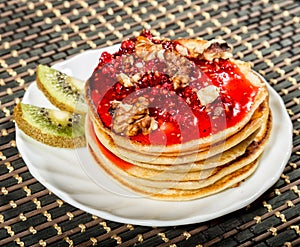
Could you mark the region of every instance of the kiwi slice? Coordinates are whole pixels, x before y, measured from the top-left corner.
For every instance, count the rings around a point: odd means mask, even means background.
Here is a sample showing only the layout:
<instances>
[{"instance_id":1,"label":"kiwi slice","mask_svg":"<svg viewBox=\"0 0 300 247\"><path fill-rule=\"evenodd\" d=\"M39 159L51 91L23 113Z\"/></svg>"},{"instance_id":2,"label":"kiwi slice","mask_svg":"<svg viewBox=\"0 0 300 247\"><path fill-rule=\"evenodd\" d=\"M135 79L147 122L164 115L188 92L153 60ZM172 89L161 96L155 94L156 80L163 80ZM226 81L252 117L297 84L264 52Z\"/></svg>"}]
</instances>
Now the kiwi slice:
<instances>
[{"instance_id":1,"label":"kiwi slice","mask_svg":"<svg viewBox=\"0 0 300 247\"><path fill-rule=\"evenodd\" d=\"M36 79L38 88L41 90L51 103L61 110L66 111L84 114L87 110L87 105L86 105L83 93L84 87L84 82L67 75L57 70L47 66L43 65L38 65L37 70L37 77Z\"/></svg>"},{"instance_id":2,"label":"kiwi slice","mask_svg":"<svg viewBox=\"0 0 300 247\"><path fill-rule=\"evenodd\" d=\"M85 119L85 115L78 114L69 112L45 108L23 103L19 103L14 109L14 117L15 121L18 126L24 133L42 143L52 146L64 148L69 148L80 147L85 146L84 125Z\"/></svg>"}]
</instances>

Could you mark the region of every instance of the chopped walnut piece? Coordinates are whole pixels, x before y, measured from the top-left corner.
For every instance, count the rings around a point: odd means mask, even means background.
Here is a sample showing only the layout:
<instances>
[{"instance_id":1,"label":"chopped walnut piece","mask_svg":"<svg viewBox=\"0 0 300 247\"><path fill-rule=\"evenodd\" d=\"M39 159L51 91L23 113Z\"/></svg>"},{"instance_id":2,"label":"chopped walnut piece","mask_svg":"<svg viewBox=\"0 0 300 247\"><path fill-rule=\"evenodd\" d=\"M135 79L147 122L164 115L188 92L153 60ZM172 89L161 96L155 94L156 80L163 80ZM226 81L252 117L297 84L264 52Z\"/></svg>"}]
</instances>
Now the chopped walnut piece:
<instances>
[{"instance_id":1,"label":"chopped walnut piece","mask_svg":"<svg viewBox=\"0 0 300 247\"><path fill-rule=\"evenodd\" d=\"M126 55L122 57L122 62L130 65L133 65L135 60L134 61L134 56L130 54L128 55L127 53Z\"/></svg>"},{"instance_id":2,"label":"chopped walnut piece","mask_svg":"<svg viewBox=\"0 0 300 247\"><path fill-rule=\"evenodd\" d=\"M177 44L176 47L177 52L183 56L188 56L188 49L182 45Z\"/></svg>"},{"instance_id":3,"label":"chopped walnut piece","mask_svg":"<svg viewBox=\"0 0 300 247\"><path fill-rule=\"evenodd\" d=\"M211 61L216 58L221 58L226 59L231 57L232 56L230 52L228 51L231 51L231 47L225 42L216 41L214 42L213 42L204 50L202 56L203 54L204 59Z\"/></svg>"},{"instance_id":4,"label":"chopped walnut piece","mask_svg":"<svg viewBox=\"0 0 300 247\"><path fill-rule=\"evenodd\" d=\"M161 60L164 60L165 59L164 55L165 51L163 48L161 51L160 49L157 53L157 57Z\"/></svg>"},{"instance_id":5,"label":"chopped walnut piece","mask_svg":"<svg viewBox=\"0 0 300 247\"><path fill-rule=\"evenodd\" d=\"M131 81L130 77L123 73L119 73L121 74L117 74L116 77L119 82L124 86L126 87L130 87L134 85L133 84Z\"/></svg>"},{"instance_id":6,"label":"chopped walnut piece","mask_svg":"<svg viewBox=\"0 0 300 247\"><path fill-rule=\"evenodd\" d=\"M173 78L173 84L175 91L178 88L183 88L187 86L189 82L189 76L185 75L175 75Z\"/></svg>"},{"instance_id":7,"label":"chopped walnut piece","mask_svg":"<svg viewBox=\"0 0 300 247\"><path fill-rule=\"evenodd\" d=\"M135 83L136 83L141 79L141 75L138 73L134 74L131 78L131 81Z\"/></svg>"},{"instance_id":8,"label":"chopped walnut piece","mask_svg":"<svg viewBox=\"0 0 300 247\"><path fill-rule=\"evenodd\" d=\"M198 39L181 39L180 38L179 43L188 49L189 55L191 57L197 58L204 59L211 61L214 59L221 58L226 59L232 57L232 47L228 45L226 41L218 39L214 39L209 41Z\"/></svg>"},{"instance_id":9,"label":"chopped walnut piece","mask_svg":"<svg viewBox=\"0 0 300 247\"><path fill-rule=\"evenodd\" d=\"M167 73L173 81L173 85L175 89L187 86L189 82L189 75L191 71L191 62L184 56L188 56L188 49L184 46L180 44L176 45L175 51L170 51L164 50L161 44L155 44L147 38L143 36L138 36L136 40L135 48L136 54L140 59L141 57L144 61L148 61L152 59L157 58L160 60L165 60L167 65L165 73ZM138 67L140 66L136 65Z\"/></svg>"},{"instance_id":10,"label":"chopped walnut piece","mask_svg":"<svg viewBox=\"0 0 300 247\"><path fill-rule=\"evenodd\" d=\"M121 101L114 100L110 102L111 105L111 109L114 110L121 104ZM125 105L124 103L123 105Z\"/></svg>"},{"instance_id":11,"label":"chopped walnut piece","mask_svg":"<svg viewBox=\"0 0 300 247\"><path fill-rule=\"evenodd\" d=\"M130 77L127 75L123 73L121 73L116 75L117 80L125 87L130 87L135 85L133 84L135 84L141 79L141 75L138 73L137 73Z\"/></svg>"},{"instance_id":12,"label":"chopped walnut piece","mask_svg":"<svg viewBox=\"0 0 300 247\"><path fill-rule=\"evenodd\" d=\"M149 116L149 111L148 107L149 103L145 97L140 97L132 104L124 104L120 101L117 105L116 102L112 102L116 108L114 111L112 128L114 132L128 136L134 136L140 132L145 135L158 128L157 123L154 118Z\"/></svg>"},{"instance_id":13,"label":"chopped walnut piece","mask_svg":"<svg viewBox=\"0 0 300 247\"><path fill-rule=\"evenodd\" d=\"M158 54L163 48L161 44L155 44L151 42L148 38L141 36L137 36L135 47L136 55L146 61L153 59L158 56Z\"/></svg>"},{"instance_id":14,"label":"chopped walnut piece","mask_svg":"<svg viewBox=\"0 0 300 247\"><path fill-rule=\"evenodd\" d=\"M186 87L188 84L190 79L189 75L190 75L192 69L191 62L186 58L180 55L178 55L172 52L165 52L165 57L167 66L166 71L166 72L170 77L173 82L174 89L176 89L180 87Z\"/></svg>"}]
</instances>

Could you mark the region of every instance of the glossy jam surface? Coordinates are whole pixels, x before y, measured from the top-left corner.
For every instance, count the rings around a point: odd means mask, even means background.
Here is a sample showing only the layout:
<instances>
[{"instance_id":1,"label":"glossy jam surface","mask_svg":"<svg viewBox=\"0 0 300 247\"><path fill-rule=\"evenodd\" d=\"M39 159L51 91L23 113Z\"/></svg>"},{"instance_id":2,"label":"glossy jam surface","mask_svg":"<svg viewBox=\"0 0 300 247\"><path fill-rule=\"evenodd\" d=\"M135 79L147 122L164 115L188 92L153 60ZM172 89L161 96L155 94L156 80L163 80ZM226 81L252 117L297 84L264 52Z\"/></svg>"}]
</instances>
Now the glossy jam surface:
<instances>
[{"instance_id":1,"label":"glossy jam surface","mask_svg":"<svg viewBox=\"0 0 300 247\"><path fill-rule=\"evenodd\" d=\"M151 117L154 117L158 124L158 128L149 134L145 135L141 133L131 137L131 140L139 142L143 144L168 145L183 143L191 140L209 136L237 124L246 114L250 110L254 99L258 91L244 76L235 64L229 60L217 59L219 60L209 61L191 58L187 56L185 58L189 60L191 69L189 73L190 80L187 86L181 87L175 89L172 81L166 72L167 62L154 57L148 61L142 61L140 57L134 56L134 64L138 64L143 62L143 73L138 81L135 85L127 87L118 82L116 75L122 73L129 75L133 75L142 71L138 66L129 66L124 61L129 54L134 54L135 50L135 39L131 39L123 42L119 51L114 54L103 52L100 58L99 63L92 76L88 81L93 102L104 125L108 128L112 128L112 119L111 102L115 100L121 101L129 104L132 100L141 96L146 97L149 101L149 112ZM217 99L210 103L205 105L201 104L196 92L210 85L213 85L219 88L219 95ZM161 44L164 50L172 52L177 42L156 40L147 32L142 34L154 43Z\"/></svg>"}]
</instances>

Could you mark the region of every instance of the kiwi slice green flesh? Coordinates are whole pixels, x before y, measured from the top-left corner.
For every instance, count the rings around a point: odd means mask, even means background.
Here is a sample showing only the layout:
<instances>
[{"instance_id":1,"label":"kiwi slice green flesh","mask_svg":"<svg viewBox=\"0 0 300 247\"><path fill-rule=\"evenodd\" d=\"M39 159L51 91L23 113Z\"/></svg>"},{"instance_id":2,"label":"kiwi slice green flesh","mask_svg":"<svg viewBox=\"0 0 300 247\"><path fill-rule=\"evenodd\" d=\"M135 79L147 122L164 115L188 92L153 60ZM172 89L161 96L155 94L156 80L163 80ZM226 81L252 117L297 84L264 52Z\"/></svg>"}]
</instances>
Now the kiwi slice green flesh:
<instances>
[{"instance_id":1,"label":"kiwi slice green flesh","mask_svg":"<svg viewBox=\"0 0 300 247\"><path fill-rule=\"evenodd\" d=\"M59 147L68 148L80 147L85 146L84 125L85 119L84 115L57 110L45 108L23 103L19 103L14 110L14 118L18 126L24 133L37 140L48 145Z\"/></svg>"},{"instance_id":2,"label":"kiwi slice green flesh","mask_svg":"<svg viewBox=\"0 0 300 247\"><path fill-rule=\"evenodd\" d=\"M38 88L41 90L51 103L61 110L66 111L80 113L86 113L87 109L83 93L84 87L84 82L67 75L57 70L47 66L43 65L38 65L37 70L37 77L36 79Z\"/></svg>"}]
</instances>

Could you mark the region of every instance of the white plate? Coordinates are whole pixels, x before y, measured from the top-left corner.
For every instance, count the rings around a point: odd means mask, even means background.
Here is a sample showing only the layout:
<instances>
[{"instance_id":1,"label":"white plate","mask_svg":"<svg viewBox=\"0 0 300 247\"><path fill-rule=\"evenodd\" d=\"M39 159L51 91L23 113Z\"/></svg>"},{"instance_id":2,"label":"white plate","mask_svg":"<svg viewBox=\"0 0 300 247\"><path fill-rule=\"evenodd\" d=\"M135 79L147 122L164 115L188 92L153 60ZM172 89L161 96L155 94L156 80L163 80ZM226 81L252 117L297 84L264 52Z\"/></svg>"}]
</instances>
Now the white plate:
<instances>
[{"instance_id":1,"label":"white plate","mask_svg":"<svg viewBox=\"0 0 300 247\"><path fill-rule=\"evenodd\" d=\"M292 142L292 125L281 98L270 86L270 103L274 120L270 141L267 146L258 168L254 174L239 186L211 196L196 200L184 202L167 202L153 200L139 196L122 187L101 171L91 158L86 148L72 150L55 148L41 144L30 138L16 127L16 139L18 148L31 173L46 187L62 199L72 205L90 213L109 220L125 223L152 226L165 226L189 224L206 221L232 212L248 205L260 196L278 180L291 154ZM88 78L96 65L103 50L113 52L118 48L116 46L103 49L87 51L54 66L57 69L70 75L83 80ZM24 95L23 102L41 106L52 107L51 105L38 90L34 82ZM97 183L92 180L98 179Z\"/></svg>"}]
</instances>

